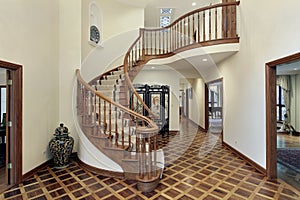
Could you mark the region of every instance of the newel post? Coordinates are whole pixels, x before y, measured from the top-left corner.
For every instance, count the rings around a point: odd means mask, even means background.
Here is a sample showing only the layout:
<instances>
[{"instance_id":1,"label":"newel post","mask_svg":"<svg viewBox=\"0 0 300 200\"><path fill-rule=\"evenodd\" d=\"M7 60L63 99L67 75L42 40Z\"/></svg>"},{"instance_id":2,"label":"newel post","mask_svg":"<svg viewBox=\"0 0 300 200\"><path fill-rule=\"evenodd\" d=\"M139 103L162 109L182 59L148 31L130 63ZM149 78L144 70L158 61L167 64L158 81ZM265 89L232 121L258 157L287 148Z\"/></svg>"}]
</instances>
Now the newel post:
<instances>
[{"instance_id":1,"label":"newel post","mask_svg":"<svg viewBox=\"0 0 300 200\"><path fill-rule=\"evenodd\" d=\"M137 186L140 191L146 192L150 192L154 190L157 186L159 182L160 178L160 170L158 169L157 162L157 138L158 130L157 128L139 127L138 127L136 131L137 136L137 142L138 166L139 172L137 176L138 183Z\"/></svg>"}]
</instances>

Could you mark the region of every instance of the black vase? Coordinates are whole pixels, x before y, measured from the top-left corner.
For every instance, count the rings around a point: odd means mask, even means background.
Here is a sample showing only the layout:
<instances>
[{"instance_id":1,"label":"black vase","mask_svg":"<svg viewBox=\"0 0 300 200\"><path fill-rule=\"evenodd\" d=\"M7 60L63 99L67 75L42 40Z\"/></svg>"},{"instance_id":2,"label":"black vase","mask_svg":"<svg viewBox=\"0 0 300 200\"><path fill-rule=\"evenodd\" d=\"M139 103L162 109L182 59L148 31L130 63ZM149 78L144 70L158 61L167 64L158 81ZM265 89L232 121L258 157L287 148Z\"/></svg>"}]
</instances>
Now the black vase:
<instances>
[{"instance_id":1,"label":"black vase","mask_svg":"<svg viewBox=\"0 0 300 200\"><path fill-rule=\"evenodd\" d=\"M63 168L68 167L70 163L70 156L71 156L74 143L74 139L68 135L68 129L61 124L60 123L60 127L58 127L55 131L55 137L50 140L49 144L50 152L52 153L53 157L54 164L54 168L60 169Z\"/></svg>"}]
</instances>

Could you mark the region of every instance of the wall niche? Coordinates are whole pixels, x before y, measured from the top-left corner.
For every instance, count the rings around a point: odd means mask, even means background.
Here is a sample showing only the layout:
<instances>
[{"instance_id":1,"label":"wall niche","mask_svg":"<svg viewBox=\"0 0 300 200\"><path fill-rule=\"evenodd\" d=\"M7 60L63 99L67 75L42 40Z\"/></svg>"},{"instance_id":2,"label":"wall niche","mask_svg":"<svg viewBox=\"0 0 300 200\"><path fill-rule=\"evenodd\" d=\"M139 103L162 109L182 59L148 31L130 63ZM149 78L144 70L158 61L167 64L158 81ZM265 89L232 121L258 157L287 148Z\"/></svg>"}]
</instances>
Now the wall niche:
<instances>
[{"instance_id":1,"label":"wall niche","mask_svg":"<svg viewBox=\"0 0 300 200\"><path fill-rule=\"evenodd\" d=\"M88 38L89 44L90 44L94 46L101 46L102 42L102 36L103 32L102 25L102 15L101 10L97 3L95 2L91 2L89 5L89 40Z\"/></svg>"}]
</instances>

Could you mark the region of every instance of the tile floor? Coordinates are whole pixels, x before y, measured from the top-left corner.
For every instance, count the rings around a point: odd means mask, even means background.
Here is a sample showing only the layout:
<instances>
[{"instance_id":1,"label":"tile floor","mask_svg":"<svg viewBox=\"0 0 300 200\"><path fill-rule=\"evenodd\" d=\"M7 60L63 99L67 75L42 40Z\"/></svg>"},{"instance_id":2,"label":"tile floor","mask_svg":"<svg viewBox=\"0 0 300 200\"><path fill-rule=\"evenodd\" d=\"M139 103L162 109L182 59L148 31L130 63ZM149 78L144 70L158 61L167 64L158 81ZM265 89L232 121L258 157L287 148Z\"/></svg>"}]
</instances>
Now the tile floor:
<instances>
[{"instance_id":1,"label":"tile floor","mask_svg":"<svg viewBox=\"0 0 300 200\"><path fill-rule=\"evenodd\" d=\"M107 199L111 200L118 199L151 199L155 200L174 199L180 199L184 200L193 199L200 199L215 200L228 199L232 200L253 199L261 200L266 199L270 199L295 200L300 199L300 192L281 181L275 182L266 181L266 178L243 160L221 145L219 134L211 133L205 133L198 131L197 127L185 120L183 120L180 132L167 135L160 137L160 144L164 149L166 157L166 165L163 177L159 185L153 192L147 193L143 193L137 190L134 181L131 181L105 177L88 172L82 169L74 159L69 167L64 169L57 170L49 166L38 172L32 177L8 191L0 195L0 199L34 199L38 200L49 199L71 200L80 199L84 200L101 199Z\"/></svg>"}]
</instances>

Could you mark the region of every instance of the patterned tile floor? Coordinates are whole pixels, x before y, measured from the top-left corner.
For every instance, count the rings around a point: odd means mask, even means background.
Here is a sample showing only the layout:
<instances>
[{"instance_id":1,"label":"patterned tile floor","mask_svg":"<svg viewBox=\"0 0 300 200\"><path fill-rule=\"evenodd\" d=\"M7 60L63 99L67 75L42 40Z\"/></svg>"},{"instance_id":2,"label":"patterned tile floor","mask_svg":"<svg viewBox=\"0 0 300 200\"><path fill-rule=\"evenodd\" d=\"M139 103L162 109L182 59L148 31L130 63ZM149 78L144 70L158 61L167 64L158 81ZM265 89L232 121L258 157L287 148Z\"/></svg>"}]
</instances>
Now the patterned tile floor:
<instances>
[{"instance_id":1,"label":"patterned tile floor","mask_svg":"<svg viewBox=\"0 0 300 200\"><path fill-rule=\"evenodd\" d=\"M300 199L300 192L283 182L273 182L267 181L265 177L244 161L222 146L219 135L214 133L203 133L197 130L197 126L184 120L179 133L175 133L161 137L160 145L163 147L166 155L166 165L163 177L159 185L153 192L147 193L142 193L136 189L136 184L132 181L109 178L94 174L84 170L73 160L69 168L57 170L49 166L38 172L32 177L8 191L0 195L0 199L34 199L38 200L49 199L71 200L80 199L84 200L101 199L107 199L111 200L118 199L151 199L155 200L176 199L188 200L189 199L202 199L213 200L228 199L232 200L251 199L279 199L286 200L295 199Z\"/></svg>"}]
</instances>

